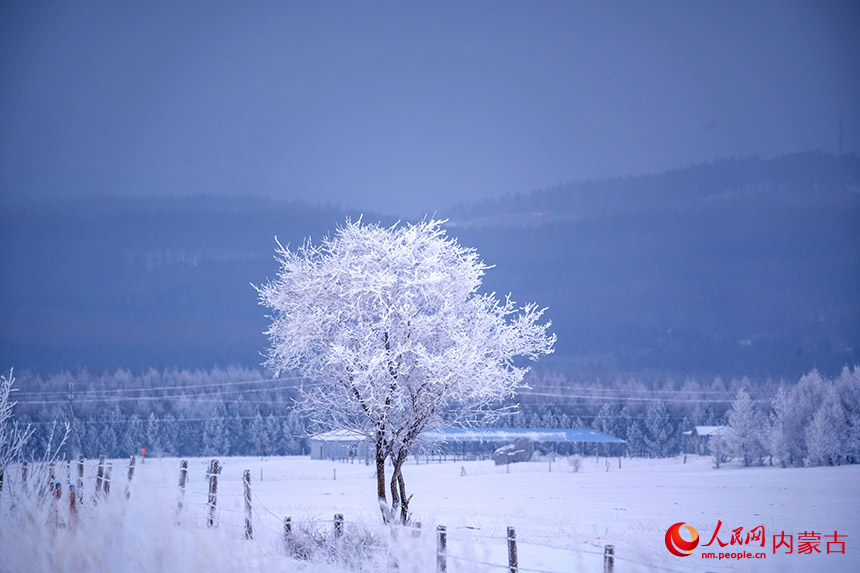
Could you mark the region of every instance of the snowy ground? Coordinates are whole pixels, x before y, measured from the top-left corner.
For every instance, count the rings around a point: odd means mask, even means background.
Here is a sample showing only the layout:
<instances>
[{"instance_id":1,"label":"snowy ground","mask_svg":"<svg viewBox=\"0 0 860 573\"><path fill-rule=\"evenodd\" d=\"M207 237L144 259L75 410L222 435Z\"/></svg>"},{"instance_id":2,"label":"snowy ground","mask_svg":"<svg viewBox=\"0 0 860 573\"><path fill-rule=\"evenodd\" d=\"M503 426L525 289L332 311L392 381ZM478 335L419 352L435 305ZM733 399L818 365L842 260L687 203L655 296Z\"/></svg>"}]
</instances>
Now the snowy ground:
<instances>
[{"instance_id":1,"label":"snowy ground","mask_svg":"<svg viewBox=\"0 0 860 573\"><path fill-rule=\"evenodd\" d=\"M565 461L531 463L497 467L489 461L408 464L405 473L415 519L424 525L421 539L400 531L398 544L409 547L400 560L400 571L434 571L434 530L437 524L447 525L449 549L448 571L502 571L506 562L505 531L508 525L516 527L521 570L566 571L602 571L604 545L615 545L617 572L669 569L676 571L860 571L860 466L791 469L723 467L714 471L708 458L690 457L685 465L680 458L653 460L611 460L587 458L578 473ZM348 526L380 529L373 469L361 463L328 462L296 458L225 458L218 489L219 529L210 531L205 525L207 490L205 459L190 460L184 513L175 523L179 459L148 460L138 466L128 502L124 498L126 461L114 461L114 487L108 502L92 508L94 466L88 461L83 509L77 528L46 527L40 522L57 518L41 515L20 527L6 527L9 496L0 498L4 526L0 527L0 571L162 570L205 571L322 570L324 565L290 561L280 541L284 516L291 516L295 528L312 527L330 531L333 514L343 513ZM664 546L667 527L681 521L698 529L701 544L690 557L673 557ZM719 519L723 522L718 538L729 543L733 529L765 526L766 544L702 548L710 539ZM251 470L255 540L243 540L242 471ZM703 551L739 551L766 552L764 560L703 560ZM798 532L821 532L820 555L797 554ZM773 554L772 535L792 533L795 547L792 555ZM845 555L825 552L835 530L845 544Z\"/></svg>"}]
</instances>

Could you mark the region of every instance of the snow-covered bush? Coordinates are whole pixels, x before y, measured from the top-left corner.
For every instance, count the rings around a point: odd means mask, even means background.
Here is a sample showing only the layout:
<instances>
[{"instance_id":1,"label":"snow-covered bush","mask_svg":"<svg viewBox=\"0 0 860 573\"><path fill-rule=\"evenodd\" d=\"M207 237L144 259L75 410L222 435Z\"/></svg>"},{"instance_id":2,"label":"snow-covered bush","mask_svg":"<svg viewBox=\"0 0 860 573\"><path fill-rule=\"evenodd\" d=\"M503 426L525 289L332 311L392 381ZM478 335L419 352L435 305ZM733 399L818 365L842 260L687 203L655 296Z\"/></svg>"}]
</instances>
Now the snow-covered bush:
<instances>
[{"instance_id":1,"label":"snow-covered bush","mask_svg":"<svg viewBox=\"0 0 860 573\"><path fill-rule=\"evenodd\" d=\"M715 433L710 437L708 444L714 464L714 469L719 469L722 463L725 463L729 458L729 450L726 441L720 433Z\"/></svg>"},{"instance_id":2,"label":"snow-covered bush","mask_svg":"<svg viewBox=\"0 0 860 573\"><path fill-rule=\"evenodd\" d=\"M13 388L15 380L12 370L8 376L0 374L0 480L5 475L8 467L13 463L21 460L23 449L33 432L29 425L22 428L13 418L13 408L16 403L12 398L12 393L17 389Z\"/></svg>"}]
</instances>

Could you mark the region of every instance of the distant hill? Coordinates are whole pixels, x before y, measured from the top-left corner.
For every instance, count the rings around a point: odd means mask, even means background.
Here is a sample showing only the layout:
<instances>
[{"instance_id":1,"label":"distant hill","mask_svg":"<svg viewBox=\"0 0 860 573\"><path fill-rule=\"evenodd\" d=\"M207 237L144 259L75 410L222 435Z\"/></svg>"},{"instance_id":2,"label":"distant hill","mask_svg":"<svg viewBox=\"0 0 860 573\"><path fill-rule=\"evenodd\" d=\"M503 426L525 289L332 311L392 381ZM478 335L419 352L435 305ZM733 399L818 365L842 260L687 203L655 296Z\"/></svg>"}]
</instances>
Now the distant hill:
<instances>
[{"instance_id":1,"label":"distant hill","mask_svg":"<svg viewBox=\"0 0 860 573\"><path fill-rule=\"evenodd\" d=\"M766 161L758 159L726 160L652 176L577 183L460 208L452 216L452 230L464 243L476 246L487 262L498 265L488 276L486 285L549 306L559 338L557 360L571 371L613 374L635 372L769 376L795 375L814 367L830 372L860 360L860 161L857 157L798 154Z\"/></svg>"},{"instance_id":2,"label":"distant hill","mask_svg":"<svg viewBox=\"0 0 860 573\"><path fill-rule=\"evenodd\" d=\"M486 275L486 288L547 306L559 338L557 354L542 365L576 374L610 376L636 373L713 375L794 376L815 366L829 373L860 359L860 158L801 154L769 160L750 159L722 161L652 176L576 183L450 210L448 231L496 266ZM94 199L65 203L4 205L0 217L2 265L0 355L4 364L47 371L85 366L96 368L205 367L230 364L259 365L267 322L250 286L276 274L273 236L295 245L308 235L320 238L349 214L340 209L254 199L199 196L179 199Z\"/></svg>"}]
</instances>

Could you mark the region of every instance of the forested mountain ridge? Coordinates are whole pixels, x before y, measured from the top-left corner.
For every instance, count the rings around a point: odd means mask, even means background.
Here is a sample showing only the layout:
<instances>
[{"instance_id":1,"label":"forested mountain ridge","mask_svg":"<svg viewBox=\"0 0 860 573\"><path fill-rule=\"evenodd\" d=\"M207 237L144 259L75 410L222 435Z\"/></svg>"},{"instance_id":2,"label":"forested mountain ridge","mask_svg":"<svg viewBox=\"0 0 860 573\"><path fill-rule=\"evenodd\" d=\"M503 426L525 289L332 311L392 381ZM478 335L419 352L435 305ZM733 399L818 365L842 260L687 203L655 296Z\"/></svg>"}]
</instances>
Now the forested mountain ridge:
<instances>
[{"instance_id":1,"label":"forested mountain ridge","mask_svg":"<svg viewBox=\"0 0 860 573\"><path fill-rule=\"evenodd\" d=\"M449 217L448 231L465 245L474 246L489 265L484 288L548 306L558 338L557 353L540 368L561 370L572 376L665 375L796 377L814 367L834 376L844 364L860 363L860 161L857 157L801 154L771 159L727 160L656 175L577 183L439 212L436 216ZM143 369L149 367L207 368L234 363L254 368L262 361L267 321L249 283L259 284L275 274L274 238L296 245L308 236L318 240L355 211L246 197L192 197L183 198L95 199L57 203L5 204L0 215L2 266L0 356L5 364L48 372L79 367Z\"/></svg>"},{"instance_id":2,"label":"forested mountain ridge","mask_svg":"<svg viewBox=\"0 0 860 573\"><path fill-rule=\"evenodd\" d=\"M653 176L571 184L459 209L452 221L453 231L465 244L476 245L487 262L498 266L487 275L486 286L547 305L559 338L557 363L566 363L564 370L602 374L643 371L757 376L794 376L814 366L831 373L860 359L860 163L856 156L835 157L817 154L802 154L765 161L757 159L728 160Z\"/></svg>"}]
</instances>

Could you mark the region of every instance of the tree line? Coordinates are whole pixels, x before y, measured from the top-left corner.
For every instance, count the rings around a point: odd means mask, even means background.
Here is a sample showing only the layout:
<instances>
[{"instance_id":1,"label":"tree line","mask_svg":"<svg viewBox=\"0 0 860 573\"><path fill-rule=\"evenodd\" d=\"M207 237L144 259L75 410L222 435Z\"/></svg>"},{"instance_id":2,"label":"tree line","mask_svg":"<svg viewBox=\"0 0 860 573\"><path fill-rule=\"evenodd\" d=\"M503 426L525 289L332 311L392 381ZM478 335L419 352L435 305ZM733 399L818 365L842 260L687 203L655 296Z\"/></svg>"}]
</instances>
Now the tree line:
<instances>
[{"instance_id":1,"label":"tree line","mask_svg":"<svg viewBox=\"0 0 860 573\"><path fill-rule=\"evenodd\" d=\"M518 412L499 417L494 427L594 429L627 441L627 455L660 458L681 452L682 433L699 425L726 426L732 429L714 442L716 464L732 460L742 465L775 464L783 466L824 465L860 462L860 368L845 368L833 379L813 371L794 381L736 379L701 382L693 378L653 380L630 378L607 380L576 380L552 371L530 373L526 380L531 388L520 391ZM28 455L39 457L45 450L53 424L71 423L70 453L124 457L146 448L148 455L297 455L307 453L308 422L292 408L298 382L273 380L269 373L236 367L204 371L150 370L134 374L125 370L96 373L85 370L44 375L17 371L16 420L36 429L26 448ZM577 444L556 447L557 453L603 454L605 446ZM73 385L70 409L69 384Z\"/></svg>"}]
</instances>

